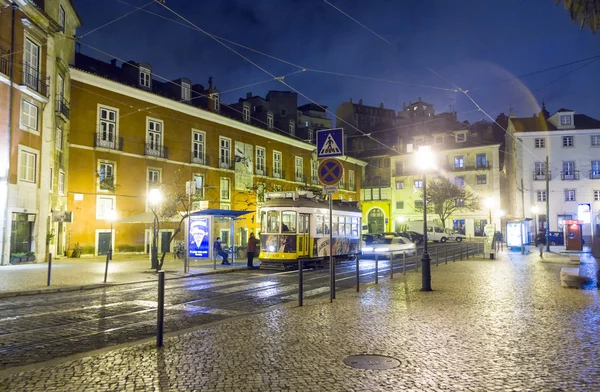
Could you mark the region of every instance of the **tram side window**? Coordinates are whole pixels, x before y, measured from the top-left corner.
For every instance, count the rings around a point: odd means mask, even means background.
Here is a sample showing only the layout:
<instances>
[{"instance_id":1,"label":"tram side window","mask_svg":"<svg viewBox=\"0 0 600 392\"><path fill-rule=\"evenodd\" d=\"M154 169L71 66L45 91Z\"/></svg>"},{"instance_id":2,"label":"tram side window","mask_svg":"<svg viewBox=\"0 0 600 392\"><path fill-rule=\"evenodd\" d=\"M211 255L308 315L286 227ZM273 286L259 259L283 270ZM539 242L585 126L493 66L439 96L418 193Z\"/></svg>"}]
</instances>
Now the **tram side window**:
<instances>
[{"instance_id":1,"label":"tram side window","mask_svg":"<svg viewBox=\"0 0 600 392\"><path fill-rule=\"evenodd\" d=\"M346 235L345 226L345 217L339 217L339 229L338 229L340 238L341 237L343 237Z\"/></svg>"},{"instance_id":2,"label":"tram side window","mask_svg":"<svg viewBox=\"0 0 600 392\"><path fill-rule=\"evenodd\" d=\"M323 216L321 215L316 215L315 217L316 231L316 235L322 235L323 233Z\"/></svg>"},{"instance_id":3,"label":"tram side window","mask_svg":"<svg viewBox=\"0 0 600 392\"><path fill-rule=\"evenodd\" d=\"M280 220L280 216L279 211L268 211L267 214L267 233L279 233Z\"/></svg>"},{"instance_id":4,"label":"tram side window","mask_svg":"<svg viewBox=\"0 0 600 392\"><path fill-rule=\"evenodd\" d=\"M352 236L354 237L358 237L358 218L352 218Z\"/></svg>"},{"instance_id":5,"label":"tram side window","mask_svg":"<svg viewBox=\"0 0 600 392\"><path fill-rule=\"evenodd\" d=\"M296 231L296 212L292 211L283 211L282 214L282 233L295 233Z\"/></svg>"},{"instance_id":6,"label":"tram side window","mask_svg":"<svg viewBox=\"0 0 600 392\"><path fill-rule=\"evenodd\" d=\"M325 216L324 219L324 233L325 235L329 235L330 233L330 224L329 216Z\"/></svg>"},{"instance_id":7,"label":"tram side window","mask_svg":"<svg viewBox=\"0 0 600 392\"><path fill-rule=\"evenodd\" d=\"M262 211L261 214L261 232L266 233L268 232L267 220L265 211Z\"/></svg>"},{"instance_id":8,"label":"tram side window","mask_svg":"<svg viewBox=\"0 0 600 392\"><path fill-rule=\"evenodd\" d=\"M352 218L348 217L346 219L346 236L352 236L352 228L351 219Z\"/></svg>"},{"instance_id":9,"label":"tram side window","mask_svg":"<svg viewBox=\"0 0 600 392\"><path fill-rule=\"evenodd\" d=\"M339 217L337 216L333 216L332 228L332 232L333 236L338 236L339 234Z\"/></svg>"}]
</instances>

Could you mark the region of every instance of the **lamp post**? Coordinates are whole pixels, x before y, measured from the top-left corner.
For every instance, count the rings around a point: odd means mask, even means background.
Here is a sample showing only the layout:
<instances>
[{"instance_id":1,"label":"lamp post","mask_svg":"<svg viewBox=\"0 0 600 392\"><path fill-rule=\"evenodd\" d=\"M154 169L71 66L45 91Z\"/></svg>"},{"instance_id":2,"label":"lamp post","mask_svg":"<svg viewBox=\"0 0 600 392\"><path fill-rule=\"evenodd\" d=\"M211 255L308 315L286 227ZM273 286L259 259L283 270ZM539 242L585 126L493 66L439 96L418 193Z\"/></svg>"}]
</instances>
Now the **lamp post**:
<instances>
[{"instance_id":1,"label":"lamp post","mask_svg":"<svg viewBox=\"0 0 600 392\"><path fill-rule=\"evenodd\" d=\"M422 268L422 286L421 291L432 291L431 284L430 257L428 253L427 222L427 207L426 184L426 171L432 166L433 155L430 146L420 146L416 154L416 163L423 172L423 218L424 222L423 224L424 248L421 260Z\"/></svg>"},{"instance_id":2,"label":"lamp post","mask_svg":"<svg viewBox=\"0 0 600 392\"><path fill-rule=\"evenodd\" d=\"M160 190L155 188L150 190L148 196L152 211L154 216L153 223L153 234L151 252L151 269L158 269L158 261L157 238L157 233L158 217L155 210L157 205L162 201L162 195Z\"/></svg>"},{"instance_id":3,"label":"lamp post","mask_svg":"<svg viewBox=\"0 0 600 392\"><path fill-rule=\"evenodd\" d=\"M110 260L114 259L113 258L113 231L113 222L115 221L116 217L116 212L113 208L109 213L110 227L110 231L111 235L110 237L109 248Z\"/></svg>"}]
</instances>

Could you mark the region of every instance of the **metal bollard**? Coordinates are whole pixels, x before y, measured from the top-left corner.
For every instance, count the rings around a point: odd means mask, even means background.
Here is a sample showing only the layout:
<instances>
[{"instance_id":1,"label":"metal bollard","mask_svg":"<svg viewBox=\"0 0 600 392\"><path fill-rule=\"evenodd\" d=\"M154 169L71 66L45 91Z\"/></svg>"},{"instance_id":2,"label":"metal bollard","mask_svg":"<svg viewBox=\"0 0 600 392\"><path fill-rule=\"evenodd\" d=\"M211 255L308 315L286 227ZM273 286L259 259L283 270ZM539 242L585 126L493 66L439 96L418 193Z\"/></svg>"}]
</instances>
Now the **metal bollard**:
<instances>
[{"instance_id":1,"label":"metal bollard","mask_svg":"<svg viewBox=\"0 0 600 392\"><path fill-rule=\"evenodd\" d=\"M376 255L375 262L375 283L378 284L378 255Z\"/></svg>"},{"instance_id":2,"label":"metal bollard","mask_svg":"<svg viewBox=\"0 0 600 392\"><path fill-rule=\"evenodd\" d=\"M109 251L106 256L105 268L104 279L104 283L108 282L107 281L107 277L109 261L110 260L112 259L111 251Z\"/></svg>"},{"instance_id":3,"label":"metal bollard","mask_svg":"<svg viewBox=\"0 0 600 392\"><path fill-rule=\"evenodd\" d=\"M454 248L453 251L452 255L453 263L456 261L456 253Z\"/></svg>"},{"instance_id":4,"label":"metal bollard","mask_svg":"<svg viewBox=\"0 0 600 392\"><path fill-rule=\"evenodd\" d=\"M360 256L357 252L356 257L356 291L359 292L360 288L359 289L360 282L359 284L360 273L359 262Z\"/></svg>"},{"instance_id":5,"label":"metal bollard","mask_svg":"<svg viewBox=\"0 0 600 392\"><path fill-rule=\"evenodd\" d=\"M463 250L462 246L463 248L462 242L459 247L460 249L459 248L460 252L460 259L462 262L463 258Z\"/></svg>"},{"instance_id":6,"label":"metal bollard","mask_svg":"<svg viewBox=\"0 0 600 392\"><path fill-rule=\"evenodd\" d=\"M435 254L436 267L439 266L438 251L438 250L436 247Z\"/></svg>"},{"instance_id":7,"label":"metal bollard","mask_svg":"<svg viewBox=\"0 0 600 392\"><path fill-rule=\"evenodd\" d=\"M403 253L403 275L406 275L406 253Z\"/></svg>"},{"instance_id":8,"label":"metal bollard","mask_svg":"<svg viewBox=\"0 0 600 392\"><path fill-rule=\"evenodd\" d=\"M213 260L214 264L214 270L218 269L217 268L217 260L215 256Z\"/></svg>"},{"instance_id":9,"label":"metal bollard","mask_svg":"<svg viewBox=\"0 0 600 392\"><path fill-rule=\"evenodd\" d=\"M299 307L303 306L303 262L300 258L298 261L299 281L298 304Z\"/></svg>"},{"instance_id":10,"label":"metal bollard","mask_svg":"<svg viewBox=\"0 0 600 392\"><path fill-rule=\"evenodd\" d=\"M165 278L165 272L161 270L158 273L158 295L157 318L157 334L156 341L157 347L163 347L164 322L164 300Z\"/></svg>"},{"instance_id":11,"label":"metal bollard","mask_svg":"<svg viewBox=\"0 0 600 392\"><path fill-rule=\"evenodd\" d=\"M52 253L49 253L48 256L48 267L47 282L47 286L50 286L51 284L51 276L52 258Z\"/></svg>"},{"instance_id":12,"label":"metal bollard","mask_svg":"<svg viewBox=\"0 0 600 392\"><path fill-rule=\"evenodd\" d=\"M449 263L448 262L448 250L449 249L445 248L445 255L444 253L445 260L445 264Z\"/></svg>"},{"instance_id":13,"label":"metal bollard","mask_svg":"<svg viewBox=\"0 0 600 392\"><path fill-rule=\"evenodd\" d=\"M417 250L415 253L415 262L416 272L419 272L419 264L418 249Z\"/></svg>"},{"instance_id":14,"label":"metal bollard","mask_svg":"<svg viewBox=\"0 0 600 392\"><path fill-rule=\"evenodd\" d=\"M394 256L393 252L390 256L390 267L391 275L391 279L393 279L394 272L393 269L393 260Z\"/></svg>"}]
</instances>

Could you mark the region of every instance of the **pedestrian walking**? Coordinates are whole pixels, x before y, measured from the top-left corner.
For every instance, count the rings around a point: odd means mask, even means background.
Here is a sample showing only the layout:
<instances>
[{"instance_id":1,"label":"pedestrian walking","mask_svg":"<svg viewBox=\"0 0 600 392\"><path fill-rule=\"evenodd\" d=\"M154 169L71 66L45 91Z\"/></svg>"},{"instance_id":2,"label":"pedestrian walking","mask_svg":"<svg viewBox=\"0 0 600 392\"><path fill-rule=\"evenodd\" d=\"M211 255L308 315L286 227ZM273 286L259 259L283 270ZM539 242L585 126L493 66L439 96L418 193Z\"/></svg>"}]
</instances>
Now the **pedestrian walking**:
<instances>
[{"instance_id":1,"label":"pedestrian walking","mask_svg":"<svg viewBox=\"0 0 600 392\"><path fill-rule=\"evenodd\" d=\"M257 246L257 240L255 237L254 233L251 233L248 241L247 252L247 268L251 270L252 269L256 269L260 267L254 267L253 264L253 259L255 255Z\"/></svg>"},{"instance_id":2,"label":"pedestrian walking","mask_svg":"<svg viewBox=\"0 0 600 392\"><path fill-rule=\"evenodd\" d=\"M539 233L537 234L535 243L539 250L539 254L541 259L543 259L543 251L545 244L546 246L546 241L544 233Z\"/></svg>"},{"instance_id":3,"label":"pedestrian walking","mask_svg":"<svg viewBox=\"0 0 600 392\"><path fill-rule=\"evenodd\" d=\"M222 265L230 265L229 261L228 260L228 254L223 250L220 237L217 237L213 247L214 247L214 252L222 257Z\"/></svg>"}]
</instances>

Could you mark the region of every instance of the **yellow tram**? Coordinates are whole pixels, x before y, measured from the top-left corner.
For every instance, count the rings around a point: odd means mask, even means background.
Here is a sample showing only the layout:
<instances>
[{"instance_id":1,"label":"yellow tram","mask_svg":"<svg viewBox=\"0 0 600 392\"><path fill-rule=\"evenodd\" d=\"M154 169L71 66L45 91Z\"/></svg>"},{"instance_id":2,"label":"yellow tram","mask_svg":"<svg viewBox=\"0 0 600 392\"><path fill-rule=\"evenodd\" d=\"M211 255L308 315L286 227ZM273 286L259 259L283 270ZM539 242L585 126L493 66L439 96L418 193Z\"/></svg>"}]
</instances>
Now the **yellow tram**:
<instances>
[{"instance_id":1,"label":"yellow tram","mask_svg":"<svg viewBox=\"0 0 600 392\"><path fill-rule=\"evenodd\" d=\"M289 269L296 268L299 259L303 259L316 264L328 261L330 249L329 242L330 226L332 230L333 244L333 254L337 261L352 258L360 249L360 231L362 214L357 202L342 201L334 200L332 211L332 225L329 221L329 201L315 196L310 192L270 192L265 194L265 202L260 208L261 223L260 241L261 245L259 258L261 262L261 268L280 268Z\"/></svg>"}]
</instances>

